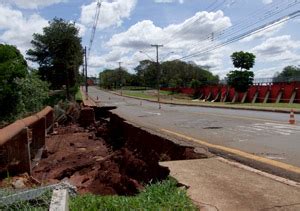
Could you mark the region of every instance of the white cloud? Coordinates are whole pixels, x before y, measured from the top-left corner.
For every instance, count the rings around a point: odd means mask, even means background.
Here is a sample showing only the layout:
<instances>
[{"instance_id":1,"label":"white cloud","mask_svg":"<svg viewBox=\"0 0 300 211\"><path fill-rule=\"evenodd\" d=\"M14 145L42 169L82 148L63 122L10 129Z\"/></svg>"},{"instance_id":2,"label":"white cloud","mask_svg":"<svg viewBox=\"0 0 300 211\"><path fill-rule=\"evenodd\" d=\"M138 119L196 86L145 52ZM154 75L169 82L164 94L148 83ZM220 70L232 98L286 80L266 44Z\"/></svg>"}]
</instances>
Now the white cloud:
<instances>
[{"instance_id":1,"label":"white cloud","mask_svg":"<svg viewBox=\"0 0 300 211\"><path fill-rule=\"evenodd\" d=\"M137 0L113 0L111 1L105 0L102 4L100 12L100 15L98 24L98 28L102 29L105 28L112 26L120 26L122 23L124 18L129 18L137 2ZM94 2L88 5L83 5L81 8L81 15L80 19L81 23L87 26L91 26L94 22L94 18L97 4L97 2Z\"/></svg>"},{"instance_id":2,"label":"white cloud","mask_svg":"<svg viewBox=\"0 0 300 211\"><path fill-rule=\"evenodd\" d=\"M8 3L14 5L15 5L20 8L27 9L35 9L49 6L54 4L63 3L61 2L66 2L69 0L8 0Z\"/></svg>"},{"instance_id":3,"label":"white cloud","mask_svg":"<svg viewBox=\"0 0 300 211\"><path fill-rule=\"evenodd\" d=\"M30 47L30 43L32 39L32 33L42 33L42 28L48 25L48 21L44 19L40 16L38 14L34 14L28 17L24 17L21 11L14 10L6 6L0 5L0 28L4 32L0 36L0 41L17 46L21 51L24 54L26 50Z\"/></svg>"},{"instance_id":4,"label":"white cloud","mask_svg":"<svg viewBox=\"0 0 300 211\"><path fill-rule=\"evenodd\" d=\"M273 2L273 0L262 0L263 4L269 4Z\"/></svg>"},{"instance_id":5,"label":"white cloud","mask_svg":"<svg viewBox=\"0 0 300 211\"><path fill-rule=\"evenodd\" d=\"M224 16L223 12L219 11L214 13L202 12L197 12L194 16L179 24L173 24L163 28L156 26L152 21L148 20L141 21L130 27L127 31L114 35L105 45L108 49L112 49L110 53L104 56L105 62L116 64L117 61L121 61L132 64L133 63L137 64L141 60L150 58L146 54L155 59L155 50L149 45L154 44L164 44L164 47L159 50L160 57L164 60L173 59L177 59L185 55L195 53L204 47L212 44L211 39L206 39L213 31L217 31L231 26L231 22L228 17ZM222 66L222 57L225 49L220 49L212 53L208 53L192 58L198 65L207 65L213 67ZM144 54L140 53L139 50L143 50ZM173 55L169 53L173 51Z\"/></svg>"},{"instance_id":6,"label":"white cloud","mask_svg":"<svg viewBox=\"0 0 300 211\"><path fill-rule=\"evenodd\" d=\"M270 78L274 76L276 72L281 72L282 70L285 66L285 65L280 64L282 65L272 67L264 68L257 70L254 71L255 77L256 78Z\"/></svg>"},{"instance_id":7,"label":"white cloud","mask_svg":"<svg viewBox=\"0 0 300 211\"><path fill-rule=\"evenodd\" d=\"M300 57L300 56L297 52L300 46L300 42L298 41L292 40L290 35L285 35L281 36L273 37L268 39L260 45L256 46L252 50L257 56L258 60L265 61L277 61L275 62L282 61L288 62L297 61Z\"/></svg>"},{"instance_id":8,"label":"white cloud","mask_svg":"<svg viewBox=\"0 0 300 211\"><path fill-rule=\"evenodd\" d=\"M268 28L262 31L249 36L243 39L239 41L241 42L249 42L253 40L258 39L267 38L272 36L281 30L285 24L284 22L280 23L274 23L273 25L269 25Z\"/></svg>"}]
</instances>

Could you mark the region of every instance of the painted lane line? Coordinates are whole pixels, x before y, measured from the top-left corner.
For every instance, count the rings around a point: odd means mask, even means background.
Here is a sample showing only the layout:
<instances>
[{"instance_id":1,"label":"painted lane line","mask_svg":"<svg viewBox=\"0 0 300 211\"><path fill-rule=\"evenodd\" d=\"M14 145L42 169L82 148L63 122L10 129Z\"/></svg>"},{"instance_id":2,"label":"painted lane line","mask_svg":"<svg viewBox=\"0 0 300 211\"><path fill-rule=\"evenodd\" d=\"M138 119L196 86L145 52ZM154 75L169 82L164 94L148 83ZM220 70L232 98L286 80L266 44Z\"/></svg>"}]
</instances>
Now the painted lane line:
<instances>
[{"instance_id":1,"label":"painted lane line","mask_svg":"<svg viewBox=\"0 0 300 211\"><path fill-rule=\"evenodd\" d=\"M257 121L266 122L266 121L274 123L285 124L285 122L288 126L288 123L284 121L279 121L267 119L260 118L256 118L243 116L232 115L220 114L207 113L201 112L185 112L188 113L195 114L206 115L211 116L224 117L232 119L237 119L248 120Z\"/></svg>"},{"instance_id":2,"label":"painted lane line","mask_svg":"<svg viewBox=\"0 0 300 211\"><path fill-rule=\"evenodd\" d=\"M165 129L160 129L160 131L170 135L176 136L176 137L185 139L202 145L216 149L221 150L228 153L232 153L245 158L253 160L276 167L289 171L299 174L300 174L300 168L292 165L273 160L258 156L245 152L235 149L222 146L209 143L192 137L182 134Z\"/></svg>"},{"instance_id":3,"label":"painted lane line","mask_svg":"<svg viewBox=\"0 0 300 211\"><path fill-rule=\"evenodd\" d=\"M162 113L150 112L144 112L148 114L160 116L161 114Z\"/></svg>"}]
</instances>

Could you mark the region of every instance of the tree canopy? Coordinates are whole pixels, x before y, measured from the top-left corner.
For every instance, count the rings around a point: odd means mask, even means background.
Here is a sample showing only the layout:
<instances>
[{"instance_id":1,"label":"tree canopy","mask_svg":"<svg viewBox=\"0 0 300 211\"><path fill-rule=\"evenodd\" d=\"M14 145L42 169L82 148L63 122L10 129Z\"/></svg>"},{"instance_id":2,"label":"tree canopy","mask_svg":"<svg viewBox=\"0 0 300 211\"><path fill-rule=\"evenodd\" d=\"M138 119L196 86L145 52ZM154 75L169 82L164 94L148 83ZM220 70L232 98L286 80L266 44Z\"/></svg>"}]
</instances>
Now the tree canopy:
<instances>
[{"instance_id":1,"label":"tree canopy","mask_svg":"<svg viewBox=\"0 0 300 211\"><path fill-rule=\"evenodd\" d=\"M12 121L26 114L31 112L35 112L39 110L43 107L45 101L48 97L48 84L40 80L34 73L34 71L28 71L27 63L22 55L19 50L15 47L10 45L6 45L0 44L0 125L4 121Z\"/></svg>"},{"instance_id":2,"label":"tree canopy","mask_svg":"<svg viewBox=\"0 0 300 211\"><path fill-rule=\"evenodd\" d=\"M116 88L130 84L131 86L130 82L132 77L132 75L128 73L125 69L121 68L116 68L118 69L105 69L104 71L99 74L100 82L101 86L105 87L106 88Z\"/></svg>"},{"instance_id":3,"label":"tree canopy","mask_svg":"<svg viewBox=\"0 0 300 211\"><path fill-rule=\"evenodd\" d=\"M79 36L79 30L76 28L74 23L70 23L62 19L55 18L53 21L49 22L49 26L45 27L43 30L43 34L33 34L33 40L31 41L33 48L28 51L27 54L30 60L39 64L39 74L43 77L41 78L50 82L52 88L60 88L64 85L66 85L67 91L67 95L69 98L69 88L75 86L78 80L79 71L79 67L83 62L83 49L81 45L81 39Z\"/></svg>"},{"instance_id":4,"label":"tree canopy","mask_svg":"<svg viewBox=\"0 0 300 211\"><path fill-rule=\"evenodd\" d=\"M253 54L248 52L239 51L241 52L234 52L231 56L232 61L235 68L241 68L242 71L244 69L247 70L251 69L254 65L255 63L255 59L257 57Z\"/></svg>"},{"instance_id":5,"label":"tree canopy","mask_svg":"<svg viewBox=\"0 0 300 211\"><path fill-rule=\"evenodd\" d=\"M163 62L160 66L161 71L160 78L160 85L163 87L170 87L174 88L183 87L191 87L196 88L195 86L207 85L208 84L217 84L219 80L218 76L213 75L212 73L199 67L195 65L186 63L178 60ZM158 74L157 70L156 63L149 60L144 60L139 62L138 66L134 68L136 74L131 74L122 69L121 70L117 69L111 70L112 69L107 69L100 73L100 82L101 86L108 88L119 87L119 84L135 86L139 86L156 88L157 84L157 78ZM120 80L125 80L125 82Z\"/></svg>"},{"instance_id":6,"label":"tree canopy","mask_svg":"<svg viewBox=\"0 0 300 211\"><path fill-rule=\"evenodd\" d=\"M300 80L300 67L292 66L286 66L283 70L282 72L275 74L274 78L273 79L274 82L289 82L295 80Z\"/></svg>"},{"instance_id":7,"label":"tree canopy","mask_svg":"<svg viewBox=\"0 0 300 211\"><path fill-rule=\"evenodd\" d=\"M216 84L219 80L218 76L213 75L210 71L204 69L196 65L191 64L178 60L173 61L169 61L163 62L160 66L161 71L160 78L160 83L162 87L170 87L174 88L179 87L191 87L193 81L193 86L195 86L195 79L198 85ZM140 62L140 63L135 69L137 78L138 78L141 86L156 87L157 81L157 72L156 63L149 60L145 60Z\"/></svg>"},{"instance_id":8,"label":"tree canopy","mask_svg":"<svg viewBox=\"0 0 300 211\"><path fill-rule=\"evenodd\" d=\"M27 64L24 58L20 52L16 47L10 45L6 45L0 44L0 118L4 118L17 110L19 106L17 106L21 99L19 94L20 88L18 85L18 79L25 78L28 73L27 68Z\"/></svg>"},{"instance_id":9,"label":"tree canopy","mask_svg":"<svg viewBox=\"0 0 300 211\"><path fill-rule=\"evenodd\" d=\"M254 66L256 57L253 53L246 52L240 51L242 52L234 52L231 56L232 61L235 68L240 68L240 70L238 70L230 71L227 75L227 81L228 85L232 86L237 92L245 92L248 90L249 86L253 84L254 74L252 71L248 71Z\"/></svg>"}]
</instances>

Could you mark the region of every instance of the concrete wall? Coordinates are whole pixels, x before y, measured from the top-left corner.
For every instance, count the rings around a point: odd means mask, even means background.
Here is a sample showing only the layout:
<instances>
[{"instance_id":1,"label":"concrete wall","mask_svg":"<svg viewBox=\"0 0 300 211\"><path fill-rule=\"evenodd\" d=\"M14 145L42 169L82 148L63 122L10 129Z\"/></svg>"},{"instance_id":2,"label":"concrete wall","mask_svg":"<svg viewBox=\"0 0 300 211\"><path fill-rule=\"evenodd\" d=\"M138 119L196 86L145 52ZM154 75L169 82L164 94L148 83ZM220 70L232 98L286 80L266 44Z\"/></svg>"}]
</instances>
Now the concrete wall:
<instances>
[{"instance_id":1,"label":"concrete wall","mask_svg":"<svg viewBox=\"0 0 300 211\"><path fill-rule=\"evenodd\" d=\"M291 83L274 83L266 85L257 84L252 86L249 88L245 99L245 103L251 103L257 91L258 93L256 103L263 103L269 91L269 96L266 102L269 103L275 103L282 91L282 95L279 102L289 103L292 96L295 91L296 95L293 103L300 103L300 83L296 82ZM217 85L213 86L206 86L200 87L197 91L200 93L201 99L205 99L210 101L215 99L217 101L222 101L226 98L226 102L230 102L234 99L235 93L234 89L224 85ZM167 90L171 91L173 90L177 91L181 93L192 95L195 93L195 90L191 88L178 88L174 89L170 88L163 88L163 90ZM235 101L236 102L241 102L244 96L244 93L239 93ZM220 97L217 99L216 98L218 95L219 93Z\"/></svg>"},{"instance_id":2,"label":"concrete wall","mask_svg":"<svg viewBox=\"0 0 300 211\"><path fill-rule=\"evenodd\" d=\"M5 175L10 174L8 175L12 175L26 172L30 174L31 172L31 161L36 155L39 150L44 147L46 135L47 131L52 131L53 127L53 110L51 107L47 107L35 115L19 120L12 124L0 130L0 174Z\"/></svg>"}]
</instances>

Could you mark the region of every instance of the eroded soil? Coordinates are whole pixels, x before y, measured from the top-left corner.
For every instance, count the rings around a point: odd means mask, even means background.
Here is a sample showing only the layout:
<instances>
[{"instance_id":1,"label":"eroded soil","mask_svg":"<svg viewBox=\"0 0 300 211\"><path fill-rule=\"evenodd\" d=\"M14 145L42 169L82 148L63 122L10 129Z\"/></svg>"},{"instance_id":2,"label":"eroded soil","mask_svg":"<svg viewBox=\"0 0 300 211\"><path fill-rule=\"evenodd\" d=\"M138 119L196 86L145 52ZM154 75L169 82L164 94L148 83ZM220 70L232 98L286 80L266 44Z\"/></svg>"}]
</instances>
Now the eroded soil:
<instances>
[{"instance_id":1,"label":"eroded soil","mask_svg":"<svg viewBox=\"0 0 300 211\"><path fill-rule=\"evenodd\" d=\"M160 180L166 178L169 173L168 169L158 165L158 160L148 159L136 152L129 151L126 147L113 151L111 147L107 144L108 136L108 128L106 122L99 122L87 129L82 128L75 124L63 127L59 127L55 130L57 134L47 137L46 144L47 151L43 155L43 157L33 169L33 177L45 184L58 182L62 180L67 180L78 188L79 193L85 193L89 192L94 194L109 195L107 194L130 195L136 194L139 190L143 188L143 184L147 183L152 180Z\"/></svg>"}]
</instances>

